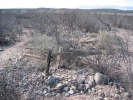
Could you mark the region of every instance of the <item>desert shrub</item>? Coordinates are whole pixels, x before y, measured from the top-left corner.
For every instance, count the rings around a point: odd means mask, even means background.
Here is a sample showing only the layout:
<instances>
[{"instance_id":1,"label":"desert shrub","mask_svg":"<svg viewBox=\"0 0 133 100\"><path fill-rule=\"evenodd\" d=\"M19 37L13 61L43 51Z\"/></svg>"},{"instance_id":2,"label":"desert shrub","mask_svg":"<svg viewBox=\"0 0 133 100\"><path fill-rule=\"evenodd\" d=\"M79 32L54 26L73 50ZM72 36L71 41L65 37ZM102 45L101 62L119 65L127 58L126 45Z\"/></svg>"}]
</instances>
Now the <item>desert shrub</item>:
<instances>
[{"instance_id":1,"label":"desert shrub","mask_svg":"<svg viewBox=\"0 0 133 100\"><path fill-rule=\"evenodd\" d=\"M31 42L31 46L35 49L33 49L37 54L41 54L46 53L49 51L47 50L52 50L52 52L57 52L58 47L57 44L56 40L52 37L45 35L47 34L36 33L33 37L32 41Z\"/></svg>"},{"instance_id":2,"label":"desert shrub","mask_svg":"<svg viewBox=\"0 0 133 100\"><path fill-rule=\"evenodd\" d=\"M18 14L10 13L2 13L4 14L0 14L0 44L3 45L7 44L11 44L15 43L17 38L19 34L22 34L22 30L25 25L26 25L28 24L24 24L28 22L27 19L24 23L24 20L21 18L16 17L17 15Z\"/></svg>"},{"instance_id":3,"label":"desert shrub","mask_svg":"<svg viewBox=\"0 0 133 100\"><path fill-rule=\"evenodd\" d=\"M119 82L117 83L122 83L128 91L132 91L133 81L133 76L132 78L133 72L131 60L132 59L131 54L129 48L129 35L127 32L125 37L121 37L117 35L114 35L117 33L112 33L107 31L103 31L99 33L97 38L97 48L99 52L99 53L95 55L91 55L88 59L89 60L89 64L91 65L93 70L97 72L100 72L109 76L114 81Z\"/></svg>"},{"instance_id":4,"label":"desert shrub","mask_svg":"<svg viewBox=\"0 0 133 100\"><path fill-rule=\"evenodd\" d=\"M124 43L121 37L120 37L116 35L114 35L116 34L108 31L100 31L100 32L97 37L97 43L100 49L101 48L102 48L107 51L106 52L107 54L114 53L112 54L118 53L121 47L120 45L120 41L122 43Z\"/></svg>"}]
</instances>

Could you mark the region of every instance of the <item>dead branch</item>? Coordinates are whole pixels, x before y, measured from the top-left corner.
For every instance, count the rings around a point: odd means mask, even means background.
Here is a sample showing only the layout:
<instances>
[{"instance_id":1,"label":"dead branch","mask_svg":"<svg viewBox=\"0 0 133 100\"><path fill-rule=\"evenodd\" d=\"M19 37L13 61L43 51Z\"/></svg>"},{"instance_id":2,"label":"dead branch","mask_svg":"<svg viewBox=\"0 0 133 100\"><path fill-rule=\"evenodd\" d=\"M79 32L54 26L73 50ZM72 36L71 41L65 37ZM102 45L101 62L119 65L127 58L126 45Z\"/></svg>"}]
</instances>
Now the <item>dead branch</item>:
<instances>
[{"instance_id":1,"label":"dead branch","mask_svg":"<svg viewBox=\"0 0 133 100\"><path fill-rule=\"evenodd\" d=\"M43 57L34 55L26 54L22 54L25 56L32 57L40 59L43 59Z\"/></svg>"}]
</instances>

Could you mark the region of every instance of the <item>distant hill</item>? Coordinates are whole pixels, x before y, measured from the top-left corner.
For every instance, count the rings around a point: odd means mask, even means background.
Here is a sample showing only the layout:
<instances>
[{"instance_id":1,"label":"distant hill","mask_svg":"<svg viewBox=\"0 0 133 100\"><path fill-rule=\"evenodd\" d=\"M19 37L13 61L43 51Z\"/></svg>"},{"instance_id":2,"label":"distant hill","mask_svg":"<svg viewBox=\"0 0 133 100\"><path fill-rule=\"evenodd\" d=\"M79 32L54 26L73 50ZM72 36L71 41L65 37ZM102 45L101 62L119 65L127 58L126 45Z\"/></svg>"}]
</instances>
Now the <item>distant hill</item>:
<instances>
[{"instance_id":1,"label":"distant hill","mask_svg":"<svg viewBox=\"0 0 133 100\"><path fill-rule=\"evenodd\" d=\"M112 9L125 10L133 10L133 6L117 6L113 5L109 6L98 6L100 5L96 6L85 6L81 5L83 6L79 6L76 8L83 9Z\"/></svg>"}]
</instances>

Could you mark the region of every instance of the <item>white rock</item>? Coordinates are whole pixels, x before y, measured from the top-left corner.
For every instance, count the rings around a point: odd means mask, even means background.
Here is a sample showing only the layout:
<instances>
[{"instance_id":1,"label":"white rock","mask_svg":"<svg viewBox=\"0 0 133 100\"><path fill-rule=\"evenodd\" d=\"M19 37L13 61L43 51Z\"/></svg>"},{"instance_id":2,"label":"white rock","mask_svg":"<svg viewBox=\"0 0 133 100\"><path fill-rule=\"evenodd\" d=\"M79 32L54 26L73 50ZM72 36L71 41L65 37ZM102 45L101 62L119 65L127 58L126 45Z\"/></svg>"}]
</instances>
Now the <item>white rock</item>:
<instances>
[{"instance_id":1,"label":"white rock","mask_svg":"<svg viewBox=\"0 0 133 100\"><path fill-rule=\"evenodd\" d=\"M70 90L67 92L71 95L73 95L74 94L74 90Z\"/></svg>"},{"instance_id":2,"label":"white rock","mask_svg":"<svg viewBox=\"0 0 133 100\"><path fill-rule=\"evenodd\" d=\"M97 84L101 85L108 84L108 78L104 75L100 73L96 73L94 76L94 79Z\"/></svg>"}]
</instances>

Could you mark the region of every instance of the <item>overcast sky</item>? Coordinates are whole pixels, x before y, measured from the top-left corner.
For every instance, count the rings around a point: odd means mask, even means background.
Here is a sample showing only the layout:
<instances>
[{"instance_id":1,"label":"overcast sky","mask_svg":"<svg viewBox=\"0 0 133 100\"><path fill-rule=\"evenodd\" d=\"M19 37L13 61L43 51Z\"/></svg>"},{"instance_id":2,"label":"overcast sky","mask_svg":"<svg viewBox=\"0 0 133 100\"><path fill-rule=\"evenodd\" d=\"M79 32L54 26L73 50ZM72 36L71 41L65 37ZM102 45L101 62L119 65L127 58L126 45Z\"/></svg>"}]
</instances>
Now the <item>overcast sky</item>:
<instances>
[{"instance_id":1,"label":"overcast sky","mask_svg":"<svg viewBox=\"0 0 133 100\"><path fill-rule=\"evenodd\" d=\"M52 8L76 8L80 6L88 6L92 5L90 6L94 5L107 6L111 5L124 6L133 6L133 0L0 0L0 8L37 8L41 7Z\"/></svg>"}]
</instances>

